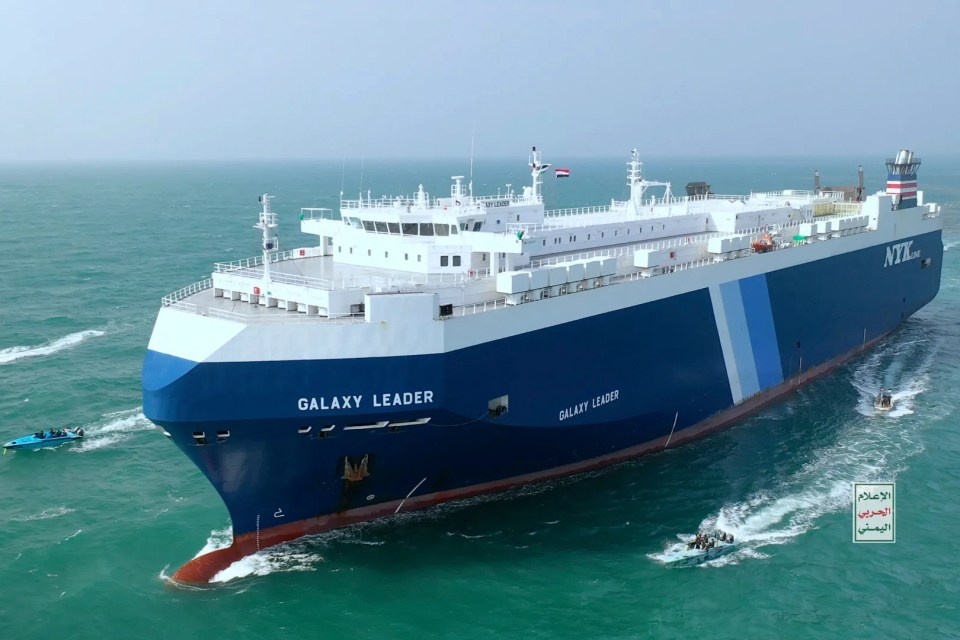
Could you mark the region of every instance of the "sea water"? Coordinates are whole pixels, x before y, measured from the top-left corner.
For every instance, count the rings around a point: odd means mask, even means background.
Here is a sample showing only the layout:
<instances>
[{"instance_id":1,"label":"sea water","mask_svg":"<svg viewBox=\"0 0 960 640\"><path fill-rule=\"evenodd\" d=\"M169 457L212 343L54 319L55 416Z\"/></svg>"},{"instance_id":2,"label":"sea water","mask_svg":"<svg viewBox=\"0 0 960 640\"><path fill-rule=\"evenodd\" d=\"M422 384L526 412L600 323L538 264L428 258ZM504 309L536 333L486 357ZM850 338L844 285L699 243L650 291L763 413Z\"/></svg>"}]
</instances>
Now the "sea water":
<instances>
[{"instance_id":1,"label":"sea water","mask_svg":"<svg viewBox=\"0 0 960 640\"><path fill-rule=\"evenodd\" d=\"M434 197L448 194L450 174L469 174L469 161L34 165L0 165L0 218L6 266L0 306L0 438L5 441L46 427L82 426L85 441L50 449L9 453L0 459L0 635L9 638L558 638L711 637L833 638L851 636L960 637L960 554L952 552L960 491L960 295L959 158L925 158L918 177L928 200L943 203L945 263L940 296L874 349L738 424L701 440L602 471L338 530L267 550L230 566L205 590L174 587L167 578L187 559L230 542L229 516L215 492L193 465L142 415L139 371L162 295L209 276L212 264L258 254L257 195L273 193L284 249L316 243L297 231L299 206L337 207L339 194L411 194L421 182ZM651 179L670 180L681 195L686 182L706 180L717 194L812 186L812 169L819 168L826 184L853 184L859 162L865 165L868 193L884 186L883 157L841 159L763 158L732 160L651 159L644 169ZM571 169L570 179L545 178L547 208L601 204L626 197L624 160L548 159ZM881 479L897 482L896 544L852 544L851 483ZM742 549L698 568L668 570L661 561L666 549L703 527L735 532ZM519 188L530 179L524 158L476 162L473 179L478 196ZM871 409L879 386L893 388L896 409L881 416Z\"/></svg>"}]
</instances>

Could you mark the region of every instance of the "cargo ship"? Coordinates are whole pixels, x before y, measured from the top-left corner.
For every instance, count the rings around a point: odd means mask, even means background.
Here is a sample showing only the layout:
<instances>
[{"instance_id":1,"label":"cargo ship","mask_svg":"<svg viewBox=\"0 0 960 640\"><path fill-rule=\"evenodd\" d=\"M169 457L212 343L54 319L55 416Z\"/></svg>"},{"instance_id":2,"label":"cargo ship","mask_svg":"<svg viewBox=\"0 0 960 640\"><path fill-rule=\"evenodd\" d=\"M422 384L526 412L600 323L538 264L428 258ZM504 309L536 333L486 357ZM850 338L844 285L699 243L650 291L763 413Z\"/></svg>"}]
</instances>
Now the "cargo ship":
<instances>
[{"instance_id":1,"label":"cargo ship","mask_svg":"<svg viewBox=\"0 0 960 640\"><path fill-rule=\"evenodd\" d=\"M676 446L735 421L877 343L937 295L943 258L941 210L916 188L920 159L904 149L888 160L886 189L866 195L861 168L857 187L799 189L732 195L713 194L707 183L689 183L686 195L674 196L670 183L648 180L635 150L626 165L627 199L591 207L545 210L541 180L548 167L535 147L529 157L530 184L476 197L470 181L455 175L449 194L434 198L421 187L411 196L341 198L339 210L302 208L300 230L315 240L290 250L278 250L277 219L268 194L261 196L256 226L262 251L254 258L215 265L211 277L163 297L143 367L143 412L193 461L220 494L232 520L233 544L188 561L173 579L202 584L245 555L299 537L448 501L573 474Z\"/></svg>"}]
</instances>

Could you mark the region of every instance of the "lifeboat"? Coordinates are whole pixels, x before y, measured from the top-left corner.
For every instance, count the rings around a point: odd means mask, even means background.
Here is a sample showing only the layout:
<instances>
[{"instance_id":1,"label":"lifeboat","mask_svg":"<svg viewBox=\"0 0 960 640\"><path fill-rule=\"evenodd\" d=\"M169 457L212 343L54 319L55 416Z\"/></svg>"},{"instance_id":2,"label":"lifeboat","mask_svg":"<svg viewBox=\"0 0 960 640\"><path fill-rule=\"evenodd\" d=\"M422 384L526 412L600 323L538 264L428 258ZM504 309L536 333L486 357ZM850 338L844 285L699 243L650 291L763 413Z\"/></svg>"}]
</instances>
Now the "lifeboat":
<instances>
[{"instance_id":1,"label":"lifeboat","mask_svg":"<svg viewBox=\"0 0 960 640\"><path fill-rule=\"evenodd\" d=\"M751 246L758 252L761 253L769 251L775 248L775 244L772 235L764 235L758 240L753 242Z\"/></svg>"}]
</instances>

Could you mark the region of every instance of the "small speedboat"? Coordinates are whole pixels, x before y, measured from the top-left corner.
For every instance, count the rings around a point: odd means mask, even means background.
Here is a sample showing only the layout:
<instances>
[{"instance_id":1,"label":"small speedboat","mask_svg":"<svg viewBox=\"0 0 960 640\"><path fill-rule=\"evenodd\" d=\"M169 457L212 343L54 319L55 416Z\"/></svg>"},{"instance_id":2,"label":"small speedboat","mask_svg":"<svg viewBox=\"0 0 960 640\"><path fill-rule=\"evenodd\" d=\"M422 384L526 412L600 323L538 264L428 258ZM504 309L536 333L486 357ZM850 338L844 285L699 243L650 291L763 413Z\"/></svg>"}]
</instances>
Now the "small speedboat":
<instances>
[{"instance_id":1,"label":"small speedboat","mask_svg":"<svg viewBox=\"0 0 960 640\"><path fill-rule=\"evenodd\" d=\"M876 410L881 411L890 411L894 405L892 394L890 390L881 387L880 391L876 397L874 405Z\"/></svg>"},{"instance_id":2,"label":"small speedboat","mask_svg":"<svg viewBox=\"0 0 960 640\"><path fill-rule=\"evenodd\" d=\"M57 446L64 443L82 439L85 431L81 428L65 428L57 430L41 431L30 435L15 439L3 444L5 454L7 450L28 449L34 449L44 447Z\"/></svg>"},{"instance_id":3,"label":"small speedboat","mask_svg":"<svg viewBox=\"0 0 960 640\"><path fill-rule=\"evenodd\" d=\"M709 537L710 545L708 549L690 547L690 543L682 543L675 545L668 550L663 562L670 567L684 567L695 566L731 553L738 548L738 543L724 541L719 537Z\"/></svg>"}]
</instances>

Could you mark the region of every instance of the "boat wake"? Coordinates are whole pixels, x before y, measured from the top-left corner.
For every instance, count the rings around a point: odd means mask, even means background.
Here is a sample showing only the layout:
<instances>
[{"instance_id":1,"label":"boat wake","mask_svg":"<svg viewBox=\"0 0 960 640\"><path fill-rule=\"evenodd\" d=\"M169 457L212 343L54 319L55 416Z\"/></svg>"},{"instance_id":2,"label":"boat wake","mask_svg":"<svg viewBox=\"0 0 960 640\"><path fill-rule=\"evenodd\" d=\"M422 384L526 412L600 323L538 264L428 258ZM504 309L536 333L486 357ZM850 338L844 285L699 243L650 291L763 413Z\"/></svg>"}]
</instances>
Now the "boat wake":
<instances>
[{"instance_id":1,"label":"boat wake","mask_svg":"<svg viewBox=\"0 0 960 640\"><path fill-rule=\"evenodd\" d=\"M65 506L58 506L45 509L37 514L21 515L15 515L9 516L9 521L21 522L25 522L55 518L66 515L76 510Z\"/></svg>"},{"instance_id":2,"label":"boat wake","mask_svg":"<svg viewBox=\"0 0 960 640\"><path fill-rule=\"evenodd\" d=\"M70 450L74 452L81 453L99 449L117 444L129 438L132 433L150 430L157 428L144 416L141 406L133 409L124 410L105 414L98 420L88 424L82 425L86 435L79 445Z\"/></svg>"},{"instance_id":3,"label":"boat wake","mask_svg":"<svg viewBox=\"0 0 960 640\"><path fill-rule=\"evenodd\" d=\"M818 526L818 520L825 515L850 509L852 483L891 480L907 468L907 462L925 449L921 432L930 422L943 418L936 407L923 406L922 415L915 416L917 396L927 389L931 370L939 348L928 339L904 335L904 342L879 348L852 371L850 381L860 396L854 416L839 415L838 437L814 452L810 461L771 489L758 492L744 500L721 508L719 512L704 519L697 529L705 531L723 530L734 534L741 547L737 551L700 565L714 567L737 563L746 558L767 558L761 547L788 543ZM894 386L895 410L880 416L873 407L873 399L881 383ZM648 554L649 559L664 562L678 546L694 537L694 532L677 534L677 542L668 544L662 552ZM818 407L809 408L812 420L817 420ZM896 378L896 386L883 376Z\"/></svg>"},{"instance_id":4,"label":"boat wake","mask_svg":"<svg viewBox=\"0 0 960 640\"><path fill-rule=\"evenodd\" d=\"M105 335L104 331L91 329L71 334L37 346L16 346L0 350L0 364L8 364L24 358L51 355L76 346L88 339Z\"/></svg>"},{"instance_id":5,"label":"boat wake","mask_svg":"<svg viewBox=\"0 0 960 640\"><path fill-rule=\"evenodd\" d=\"M874 406L874 401L881 386L891 391L894 406L892 410L879 415L891 418L914 414L915 397L927 390L930 382L929 373L932 366L935 351L924 354L918 363L912 362L910 356L921 350L922 339L906 340L890 347L873 352L868 358L854 373L852 384L861 395L856 409L861 415L875 418L878 414Z\"/></svg>"}]
</instances>

